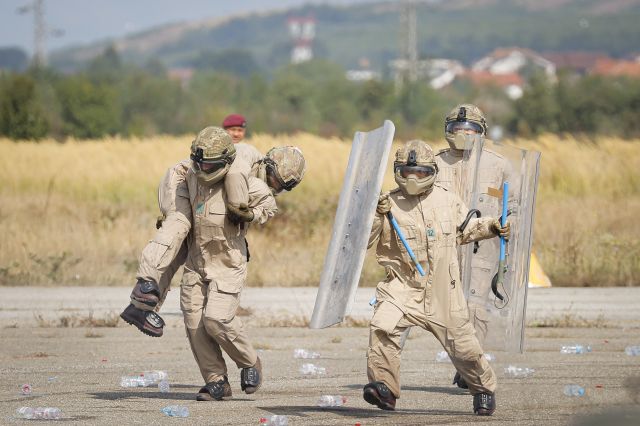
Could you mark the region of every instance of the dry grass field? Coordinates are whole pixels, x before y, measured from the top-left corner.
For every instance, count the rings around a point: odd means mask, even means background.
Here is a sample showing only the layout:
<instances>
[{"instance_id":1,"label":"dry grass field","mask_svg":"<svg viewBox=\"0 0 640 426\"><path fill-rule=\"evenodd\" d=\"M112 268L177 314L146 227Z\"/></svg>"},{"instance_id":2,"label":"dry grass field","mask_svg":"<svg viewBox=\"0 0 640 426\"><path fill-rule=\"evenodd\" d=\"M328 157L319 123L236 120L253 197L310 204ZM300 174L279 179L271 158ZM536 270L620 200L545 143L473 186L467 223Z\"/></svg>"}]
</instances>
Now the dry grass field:
<instances>
[{"instance_id":1,"label":"dry grass field","mask_svg":"<svg viewBox=\"0 0 640 426\"><path fill-rule=\"evenodd\" d=\"M187 157L191 136L134 140L111 139L91 141L20 143L0 139L0 285L128 285L133 283L139 252L153 234L157 213L156 186L166 168ZM541 175L536 210L534 249L554 285L599 286L640 284L640 223L635 216L640 210L640 142L611 139L581 141L553 136L545 136L535 141L511 141L521 146L542 151ZM304 181L296 190L278 197L281 214L264 227L257 227L249 233L251 252L249 286L272 286L317 285L331 231L333 218L350 149L350 141L330 140L307 134L292 136L256 135L249 141L264 152L274 145L293 144L301 146L309 166ZM372 255L368 256L363 279L365 285L374 285L381 274ZM391 189L394 183L389 171L384 189ZM442 148L444 143L438 142L433 147Z\"/></svg>"}]
</instances>

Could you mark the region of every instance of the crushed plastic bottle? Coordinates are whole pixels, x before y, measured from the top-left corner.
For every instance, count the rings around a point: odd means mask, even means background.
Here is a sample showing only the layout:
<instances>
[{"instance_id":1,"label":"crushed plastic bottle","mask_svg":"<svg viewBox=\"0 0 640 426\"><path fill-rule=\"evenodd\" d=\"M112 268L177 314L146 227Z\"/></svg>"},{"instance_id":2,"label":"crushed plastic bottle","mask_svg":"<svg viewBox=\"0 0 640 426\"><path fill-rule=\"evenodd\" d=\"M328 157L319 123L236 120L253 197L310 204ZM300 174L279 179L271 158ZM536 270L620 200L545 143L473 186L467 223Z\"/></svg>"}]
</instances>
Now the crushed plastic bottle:
<instances>
[{"instance_id":1,"label":"crushed plastic bottle","mask_svg":"<svg viewBox=\"0 0 640 426\"><path fill-rule=\"evenodd\" d=\"M161 410L164 414L170 417L188 417L189 415L189 411L188 407L184 406L175 405L171 405L165 407Z\"/></svg>"},{"instance_id":2,"label":"crushed plastic bottle","mask_svg":"<svg viewBox=\"0 0 640 426\"><path fill-rule=\"evenodd\" d=\"M325 375L327 370L323 367L317 366L311 363L306 363L302 365L300 369L300 373L306 376L318 376Z\"/></svg>"},{"instance_id":3,"label":"crushed plastic bottle","mask_svg":"<svg viewBox=\"0 0 640 426\"><path fill-rule=\"evenodd\" d=\"M526 367L520 367L512 365L509 365L504 371L505 376L509 377L518 378L523 378L531 376L535 371L534 369Z\"/></svg>"},{"instance_id":4,"label":"crushed plastic bottle","mask_svg":"<svg viewBox=\"0 0 640 426\"><path fill-rule=\"evenodd\" d=\"M22 395L26 396L30 396L32 393L32 388L30 384L23 384L21 387L21 391Z\"/></svg>"},{"instance_id":5,"label":"crushed plastic bottle","mask_svg":"<svg viewBox=\"0 0 640 426\"><path fill-rule=\"evenodd\" d=\"M484 355L485 359L489 362L494 362L496 361L496 357L493 354L489 353L484 353Z\"/></svg>"},{"instance_id":6,"label":"crushed plastic bottle","mask_svg":"<svg viewBox=\"0 0 640 426\"><path fill-rule=\"evenodd\" d=\"M170 385L168 381L167 380L163 380L158 383L158 388L161 393L169 393L170 391Z\"/></svg>"},{"instance_id":7,"label":"crushed plastic bottle","mask_svg":"<svg viewBox=\"0 0 640 426\"><path fill-rule=\"evenodd\" d=\"M567 346L562 346L561 351L559 351L563 354L582 354L586 353L591 352L592 349L590 345L571 345Z\"/></svg>"},{"instance_id":8,"label":"crushed plastic bottle","mask_svg":"<svg viewBox=\"0 0 640 426\"><path fill-rule=\"evenodd\" d=\"M346 397L339 395L322 395L317 402L317 406L322 407L338 407L342 406L346 403L347 399Z\"/></svg>"},{"instance_id":9,"label":"crushed plastic bottle","mask_svg":"<svg viewBox=\"0 0 640 426\"><path fill-rule=\"evenodd\" d=\"M320 358L320 354L316 352L309 351L305 349L294 349L294 358L309 359L315 359Z\"/></svg>"},{"instance_id":10,"label":"crushed plastic bottle","mask_svg":"<svg viewBox=\"0 0 640 426\"><path fill-rule=\"evenodd\" d=\"M629 346L625 348L625 352L627 355L634 356L639 356L640 354L640 346Z\"/></svg>"},{"instance_id":11,"label":"crushed plastic bottle","mask_svg":"<svg viewBox=\"0 0 640 426\"><path fill-rule=\"evenodd\" d=\"M29 407L22 407L17 410L17 414L20 418L27 419L36 419L55 420L61 418L61 410L56 407L39 407L35 408Z\"/></svg>"},{"instance_id":12,"label":"crushed plastic bottle","mask_svg":"<svg viewBox=\"0 0 640 426\"><path fill-rule=\"evenodd\" d=\"M564 387L564 389L563 393L567 396L576 396L580 397L585 395L585 389L579 385L575 384L569 384Z\"/></svg>"},{"instance_id":13,"label":"crushed plastic bottle","mask_svg":"<svg viewBox=\"0 0 640 426\"><path fill-rule=\"evenodd\" d=\"M451 362L450 358L447 352L445 351L441 351L436 354L436 362L442 363L447 362Z\"/></svg>"},{"instance_id":14,"label":"crushed plastic bottle","mask_svg":"<svg viewBox=\"0 0 640 426\"><path fill-rule=\"evenodd\" d=\"M260 424L266 426L288 426L288 417L284 415L273 415L267 418L263 417L264 418L260 418Z\"/></svg>"}]
</instances>

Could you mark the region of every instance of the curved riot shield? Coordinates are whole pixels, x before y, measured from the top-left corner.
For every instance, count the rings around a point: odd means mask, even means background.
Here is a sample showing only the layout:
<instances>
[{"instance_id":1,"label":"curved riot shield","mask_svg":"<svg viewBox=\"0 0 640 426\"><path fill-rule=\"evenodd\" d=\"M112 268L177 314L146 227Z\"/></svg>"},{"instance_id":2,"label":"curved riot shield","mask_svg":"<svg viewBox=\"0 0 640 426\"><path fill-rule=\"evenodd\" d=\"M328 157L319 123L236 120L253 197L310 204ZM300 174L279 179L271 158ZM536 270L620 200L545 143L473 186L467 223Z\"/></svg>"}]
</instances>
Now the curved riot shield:
<instances>
[{"instance_id":1,"label":"curved riot shield","mask_svg":"<svg viewBox=\"0 0 640 426\"><path fill-rule=\"evenodd\" d=\"M388 157L391 147L395 130L394 124L386 119L384 126L369 132L356 132L354 138L347 168L334 222L332 236L327 253L309 328L324 328L341 322L352 307L365 256L378 198L381 190Z\"/></svg>"},{"instance_id":2,"label":"curved riot shield","mask_svg":"<svg viewBox=\"0 0 640 426\"><path fill-rule=\"evenodd\" d=\"M466 189L459 193L470 209L477 209L482 216L501 217L503 209L503 199L507 200L507 216L511 226L511 237L504 247L505 255L503 279L498 280L498 267L500 260L500 239L496 238L469 245L462 250L462 277L471 315L475 315L476 330L483 347L514 352L524 352L524 334L529 265L532 239L533 222L540 156L539 152L526 150L482 139L465 148L460 174L466 177ZM504 182L508 182L508 194L503 194Z\"/></svg>"}]
</instances>

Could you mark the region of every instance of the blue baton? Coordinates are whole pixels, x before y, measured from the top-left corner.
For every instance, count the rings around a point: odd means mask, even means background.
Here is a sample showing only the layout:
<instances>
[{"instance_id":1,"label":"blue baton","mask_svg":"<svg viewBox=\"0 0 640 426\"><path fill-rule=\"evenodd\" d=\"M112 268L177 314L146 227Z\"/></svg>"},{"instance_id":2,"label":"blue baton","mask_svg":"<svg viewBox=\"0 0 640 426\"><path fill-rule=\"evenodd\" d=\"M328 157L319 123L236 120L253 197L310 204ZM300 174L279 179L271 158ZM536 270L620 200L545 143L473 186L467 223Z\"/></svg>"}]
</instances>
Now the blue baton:
<instances>
[{"instance_id":1,"label":"blue baton","mask_svg":"<svg viewBox=\"0 0 640 426\"><path fill-rule=\"evenodd\" d=\"M416 266L417 269L421 276L425 276L425 272L421 265L418 261L413 251L410 247L403 234L399 227L399 226L396 220L390 212L388 211L387 216L393 227L395 231L400 238L406 250Z\"/></svg>"}]
</instances>

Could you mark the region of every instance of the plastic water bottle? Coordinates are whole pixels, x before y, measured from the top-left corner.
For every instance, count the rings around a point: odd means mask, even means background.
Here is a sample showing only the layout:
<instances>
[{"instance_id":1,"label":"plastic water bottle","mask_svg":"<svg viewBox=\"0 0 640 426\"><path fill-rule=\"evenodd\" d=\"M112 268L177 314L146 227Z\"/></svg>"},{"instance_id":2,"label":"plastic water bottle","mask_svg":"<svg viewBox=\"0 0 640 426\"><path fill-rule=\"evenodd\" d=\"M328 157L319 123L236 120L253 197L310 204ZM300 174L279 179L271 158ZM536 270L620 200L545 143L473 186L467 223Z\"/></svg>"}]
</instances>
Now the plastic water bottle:
<instances>
[{"instance_id":1,"label":"plastic water bottle","mask_svg":"<svg viewBox=\"0 0 640 426\"><path fill-rule=\"evenodd\" d=\"M21 391L22 395L29 396L31 395L32 391L31 385L29 384L23 384L21 387Z\"/></svg>"},{"instance_id":2,"label":"plastic water bottle","mask_svg":"<svg viewBox=\"0 0 640 426\"><path fill-rule=\"evenodd\" d=\"M188 417L189 415L189 411L188 407L184 406L174 405L164 407L161 411L166 415L172 417Z\"/></svg>"},{"instance_id":3,"label":"plastic water bottle","mask_svg":"<svg viewBox=\"0 0 640 426\"><path fill-rule=\"evenodd\" d=\"M288 417L284 415L273 415L265 419L264 417L260 419L260 424L266 426L288 426Z\"/></svg>"},{"instance_id":4,"label":"plastic water bottle","mask_svg":"<svg viewBox=\"0 0 640 426\"><path fill-rule=\"evenodd\" d=\"M447 362L451 362L450 358L447 352L445 351L441 351L436 354L436 362L442 363Z\"/></svg>"},{"instance_id":5,"label":"plastic water bottle","mask_svg":"<svg viewBox=\"0 0 640 426\"><path fill-rule=\"evenodd\" d=\"M305 349L294 349L294 358L309 359L315 359L320 358L320 354L316 352L309 351Z\"/></svg>"},{"instance_id":6,"label":"plastic water bottle","mask_svg":"<svg viewBox=\"0 0 640 426\"><path fill-rule=\"evenodd\" d=\"M583 354L589 352L591 352L592 349L590 345L585 346L583 345L572 345L568 346L562 346L561 350L560 352L564 354Z\"/></svg>"},{"instance_id":7,"label":"plastic water bottle","mask_svg":"<svg viewBox=\"0 0 640 426\"><path fill-rule=\"evenodd\" d=\"M347 399L346 397L339 395L322 395L317 402L317 406L322 407L338 407L342 406L346 403Z\"/></svg>"},{"instance_id":8,"label":"plastic water bottle","mask_svg":"<svg viewBox=\"0 0 640 426\"><path fill-rule=\"evenodd\" d=\"M29 407L22 407L17 410L17 414L20 418L29 419L40 419L53 420L61 418L61 410L56 407L39 407L35 408Z\"/></svg>"},{"instance_id":9,"label":"plastic water bottle","mask_svg":"<svg viewBox=\"0 0 640 426\"><path fill-rule=\"evenodd\" d=\"M484 355L485 359L489 362L495 362L496 358L493 354L488 353L484 353Z\"/></svg>"},{"instance_id":10,"label":"plastic water bottle","mask_svg":"<svg viewBox=\"0 0 640 426\"><path fill-rule=\"evenodd\" d=\"M143 376L122 376L121 379L120 386L125 388L146 387L151 385L155 383L150 379Z\"/></svg>"},{"instance_id":11,"label":"plastic water bottle","mask_svg":"<svg viewBox=\"0 0 640 426\"><path fill-rule=\"evenodd\" d=\"M168 381L167 380L163 380L158 383L158 388L161 393L169 393L170 391L170 385Z\"/></svg>"},{"instance_id":12,"label":"plastic water bottle","mask_svg":"<svg viewBox=\"0 0 640 426\"><path fill-rule=\"evenodd\" d=\"M585 392L584 388L576 384L569 384L564 387L564 394L567 396L577 396L579 397L584 396Z\"/></svg>"},{"instance_id":13,"label":"plastic water bottle","mask_svg":"<svg viewBox=\"0 0 640 426\"><path fill-rule=\"evenodd\" d=\"M146 380L151 382L151 384L154 384L160 382L161 380L165 380L168 379L168 373L165 371L154 370L152 371L144 371L144 372L140 374L140 376L145 378Z\"/></svg>"},{"instance_id":14,"label":"plastic water bottle","mask_svg":"<svg viewBox=\"0 0 640 426\"><path fill-rule=\"evenodd\" d=\"M639 356L640 354L640 346L629 346L625 348L625 352L627 355L634 356Z\"/></svg>"},{"instance_id":15,"label":"plastic water bottle","mask_svg":"<svg viewBox=\"0 0 640 426\"><path fill-rule=\"evenodd\" d=\"M509 377L518 378L523 378L531 376L535 371L534 369L526 367L521 367L510 365L504 369L505 376Z\"/></svg>"},{"instance_id":16,"label":"plastic water bottle","mask_svg":"<svg viewBox=\"0 0 640 426\"><path fill-rule=\"evenodd\" d=\"M300 373L306 376L318 376L325 375L327 370L323 367L317 366L313 364L309 363L306 363L301 366L300 370Z\"/></svg>"}]
</instances>

